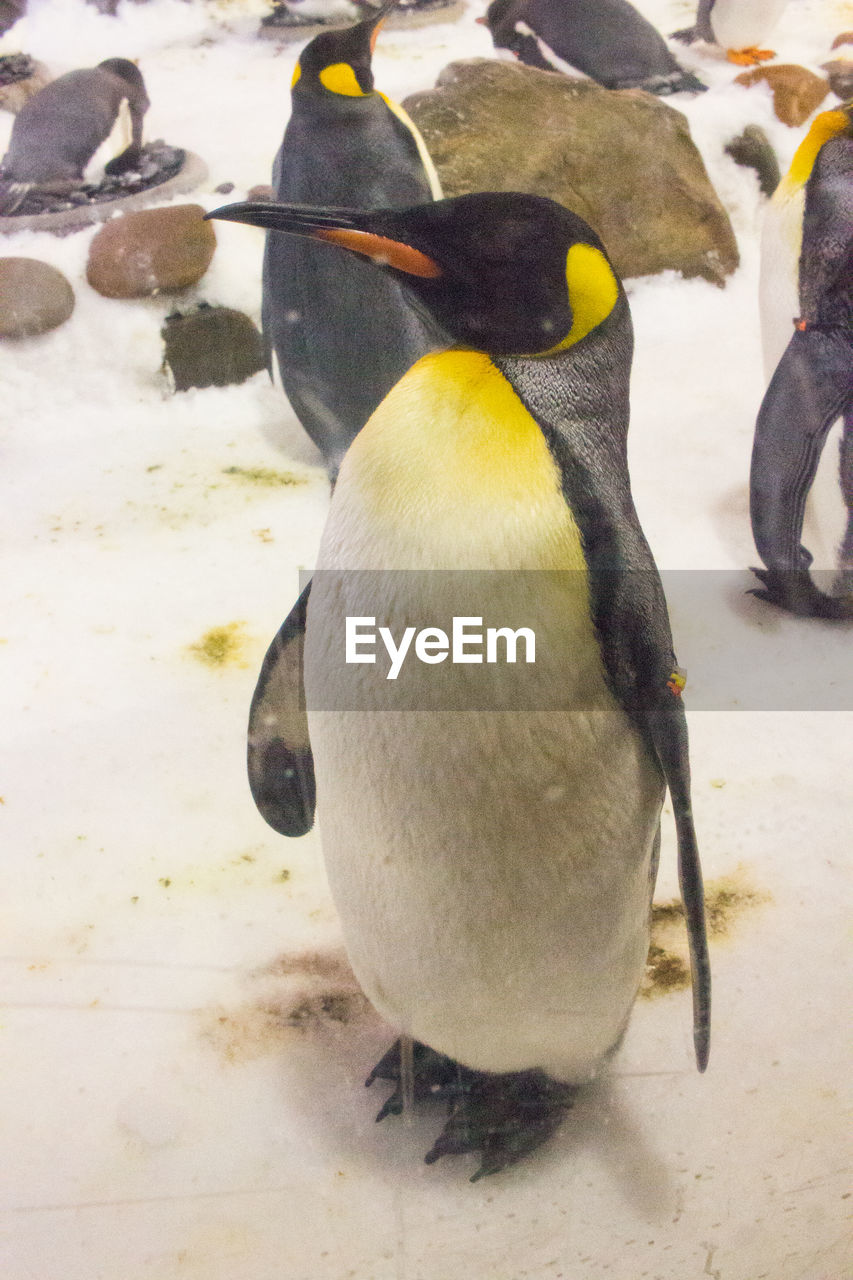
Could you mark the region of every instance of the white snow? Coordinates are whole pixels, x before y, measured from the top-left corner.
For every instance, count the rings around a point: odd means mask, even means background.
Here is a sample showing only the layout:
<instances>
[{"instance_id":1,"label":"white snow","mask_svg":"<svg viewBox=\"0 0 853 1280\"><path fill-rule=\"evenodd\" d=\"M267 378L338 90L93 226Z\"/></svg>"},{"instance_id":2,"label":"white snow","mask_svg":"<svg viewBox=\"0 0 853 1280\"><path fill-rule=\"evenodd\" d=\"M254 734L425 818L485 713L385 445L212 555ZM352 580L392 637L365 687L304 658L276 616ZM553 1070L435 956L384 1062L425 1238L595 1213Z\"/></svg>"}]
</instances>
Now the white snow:
<instances>
[{"instance_id":1,"label":"white snow","mask_svg":"<svg viewBox=\"0 0 853 1280\"><path fill-rule=\"evenodd\" d=\"M329 497L324 468L281 395L261 373L242 387L169 395L160 368L163 317L199 299L242 308L259 321L262 233L221 222L211 271L183 297L110 302L86 285L85 262L94 228L64 238L28 233L5 237L0 252L43 258L66 273L78 298L72 320L49 336L0 347L3 572L0 581L0 833L2 837L0 1274L7 1280L438 1280L588 1280L714 1276L721 1280L839 1280L850 1260L842 1223L845 1155L838 1138L849 1072L844 1073L851 754L849 630L785 617L742 595L754 555L748 522L747 479L753 424L763 390L757 304L760 197L754 175L725 157L723 144L749 122L763 125L786 165L804 132L774 120L768 92L742 90L719 52L700 45L677 55L713 86L707 95L676 98L735 226L743 262L724 290L672 274L628 283L637 336L630 463L639 511L661 568L713 570L701 612L673 601L677 646L699 706L709 680L706 662L725 652L733 681L718 709L690 712L695 808L707 878L742 874L773 901L744 914L713 950L716 999L711 1064L703 1078L693 1068L688 992L637 1003L628 1038L608 1077L587 1093L550 1145L517 1169L470 1186L468 1160L421 1164L440 1122L437 1114L373 1125L385 1089L361 1084L390 1037L373 1016L289 1027L286 1012L349 986L316 833L289 843L268 830L254 809L244 777L244 723L262 653L296 596L298 569L312 567ZM210 209L265 181L284 125L296 50L254 37L263 3L124 2L113 19L76 0L30 0L30 13L0 40L0 53L27 50L57 73L111 56L138 56L152 102L145 132L202 154L211 176L194 198ZM397 100L431 85L448 60L492 53L476 0L456 23L383 33L375 57L376 84ZM772 37L780 58L818 69L836 32L853 27L851 5L840 0L791 0ZM789 671L792 696L809 679L796 711L739 710L764 665ZM685 0L637 0L664 33L689 24L694 6ZM211 628L230 628L231 661L211 668L192 649ZM673 831L665 825L659 898L676 893ZM263 488L230 469L290 472L298 484ZM0 153L12 120L0 114Z\"/></svg>"}]
</instances>

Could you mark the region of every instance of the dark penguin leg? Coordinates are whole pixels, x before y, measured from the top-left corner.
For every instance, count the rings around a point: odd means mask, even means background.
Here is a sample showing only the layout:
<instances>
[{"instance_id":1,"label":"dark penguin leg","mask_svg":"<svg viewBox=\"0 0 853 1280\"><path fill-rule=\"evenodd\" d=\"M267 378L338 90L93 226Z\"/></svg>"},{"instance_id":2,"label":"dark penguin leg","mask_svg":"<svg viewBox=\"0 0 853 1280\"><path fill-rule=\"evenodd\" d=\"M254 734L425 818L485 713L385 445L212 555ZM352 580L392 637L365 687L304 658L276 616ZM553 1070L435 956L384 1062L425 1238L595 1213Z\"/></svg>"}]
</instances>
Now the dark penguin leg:
<instances>
[{"instance_id":1,"label":"dark penguin leg","mask_svg":"<svg viewBox=\"0 0 853 1280\"><path fill-rule=\"evenodd\" d=\"M849 337L840 330L811 327L795 332L771 380L758 415L753 448L750 481L750 511L756 547L767 568L754 571L764 587L753 594L801 616L851 617L851 608L817 589L808 572L812 557L800 542L805 506L829 429L841 413L848 411L851 397L850 374L853 358Z\"/></svg>"},{"instance_id":2,"label":"dark penguin leg","mask_svg":"<svg viewBox=\"0 0 853 1280\"><path fill-rule=\"evenodd\" d=\"M847 525L840 552L840 562L841 574L838 586L842 594L853 595L853 408L845 413L843 434L841 443L839 464L841 488L848 514Z\"/></svg>"},{"instance_id":3,"label":"dark penguin leg","mask_svg":"<svg viewBox=\"0 0 853 1280\"><path fill-rule=\"evenodd\" d=\"M555 1081L539 1070L493 1075L462 1067L418 1042L414 1043L414 1100L433 1098L449 1102L450 1114L442 1133L424 1159L430 1165L445 1155L480 1153L482 1162L471 1181L496 1173L528 1156L554 1133L575 1099L576 1087ZM400 1076L400 1049L398 1041L368 1076L367 1085L377 1078L389 1079L398 1086L378 1114L377 1121L403 1110Z\"/></svg>"}]
</instances>

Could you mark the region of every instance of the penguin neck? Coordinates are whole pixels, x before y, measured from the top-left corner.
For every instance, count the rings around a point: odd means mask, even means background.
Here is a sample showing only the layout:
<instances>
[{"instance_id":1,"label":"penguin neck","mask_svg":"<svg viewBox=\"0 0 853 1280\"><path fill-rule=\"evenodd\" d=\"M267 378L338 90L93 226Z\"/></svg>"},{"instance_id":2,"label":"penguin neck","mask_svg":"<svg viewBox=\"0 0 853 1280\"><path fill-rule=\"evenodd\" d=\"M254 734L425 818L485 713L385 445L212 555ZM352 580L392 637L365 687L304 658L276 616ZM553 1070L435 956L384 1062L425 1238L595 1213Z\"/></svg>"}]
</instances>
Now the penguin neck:
<instances>
[{"instance_id":1,"label":"penguin neck","mask_svg":"<svg viewBox=\"0 0 853 1280\"><path fill-rule=\"evenodd\" d=\"M355 96L346 95L332 92L319 85L312 86L299 84L295 86L292 95L292 114L298 116L304 115L315 121L319 118L339 123L344 119L360 119L376 109L382 102L381 97L375 90Z\"/></svg>"},{"instance_id":2,"label":"penguin neck","mask_svg":"<svg viewBox=\"0 0 853 1280\"><path fill-rule=\"evenodd\" d=\"M391 391L350 446L343 460L333 498L321 556L322 567L392 569L583 569L585 563L577 526L561 490L559 471L540 428L495 363L483 353L455 349L422 357Z\"/></svg>"},{"instance_id":3,"label":"penguin neck","mask_svg":"<svg viewBox=\"0 0 853 1280\"><path fill-rule=\"evenodd\" d=\"M630 370L633 348L633 334L627 301L621 292L608 317L577 344L549 358L523 357L496 357L495 363L540 427L550 448L561 466L574 454L589 456L590 451L626 468Z\"/></svg>"},{"instance_id":4,"label":"penguin neck","mask_svg":"<svg viewBox=\"0 0 853 1280\"><path fill-rule=\"evenodd\" d=\"M780 198L789 197L806 185L811 175L819 153L827 141L850 128L850 120L845 112L839 110L823 112L814 121L808 133L796 150L789 170L780 186Z\"/></svg>"}]
</instances>

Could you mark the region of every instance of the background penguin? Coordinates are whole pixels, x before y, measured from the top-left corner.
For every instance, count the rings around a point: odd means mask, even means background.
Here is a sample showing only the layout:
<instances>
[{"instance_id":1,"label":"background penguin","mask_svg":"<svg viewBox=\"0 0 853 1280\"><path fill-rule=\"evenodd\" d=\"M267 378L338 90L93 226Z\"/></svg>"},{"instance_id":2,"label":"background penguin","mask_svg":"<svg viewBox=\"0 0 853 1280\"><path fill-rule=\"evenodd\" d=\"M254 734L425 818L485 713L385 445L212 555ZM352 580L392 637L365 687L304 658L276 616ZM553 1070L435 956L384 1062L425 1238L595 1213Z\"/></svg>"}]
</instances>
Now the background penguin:
<instances>
[{"instance_id":1,"label":"background penguin","mask_svg":"<svg viewBox=\"0 0 853 1280\"><path fill-rule=\"evenodd\" d=\"M268 345L275 353L283 386L302 425L324 454L333 479L344 451L386 393L412 364L441 340L434 327L417 315L394 280L381 278L359 259L329 254L319 245L291 237L268 236L263 269L263 330ZM276 199L303 204L367 207L402 207L441 195L438 179L419 132L403 110L372 87L371 56L378 26L394 0L376 15L348 29L320 33L305 47L294 73L291 116L272 172Z\"/></svg>"},{"instance_id":2,"label":"background penguin","mask_svg":"<svg viewBox=\"0 0 853 1280\"><path fill-rule=\"evenodd\" d=\"M484 16L496 47L509 49L524 63L547 70L581 72L609 89L641 88L662 96L684 90L694 92L707 88L695 76L681 68L656 29L626 0L493 0Z\"/></svg>"},{"instance_id":3,"label":"background penguin","mask_svg":"<svg viewBox=\"0 0 853 1280\"><path fill-rule=\"evenodd\" d=\"M835 617L853 617L853 601L832 598L819 591L807 572L813 556L801 543L805 506L828 432L839 417L843 417L846 438L853 432L853 102L818 116L795 155L790 169L770 203L762 247L761 303L766 363L774 371L757 419L751 466L750 507L755 544L768 570L757 572L765 587L755 594L800 614Z\"/></svg>"},{"instance_id":4,"label":"background penguin","mask_svg":"<svg viewBox=\"0 0 853 1280\"><path fill-rule=\"evenodd\" d=\"M92 68L72 71L47 84L24 104L14 121L9 148L3 160L0 187L0 214L13 213L31 185L48 186L55 190L68 189L82 182L93 166L108 160L106 171L112 174L131 168L138 158L142 142L143 117L150 104L140 70L131 60L113 57Z\"/></svg>"},{"instance_id":5,"label":"background penguin","mask_svg":"<svg viewBox=\"0 0 853 1280\"><path fill-rule=\"evenodd\" d=\"M585 222L552 201L533 196L488 192L398 211L361 212L264 204L232 205L211 215L309 236L361 253L408 287L460 346L422 358L390 393L348 450L338 476L314 580L282 628L264 663L251 713L249 763L253 792L265 819L284 834L300 834L312 825L315 770L328 872L356 976L381 1014L414 1041L414 1094L447 1098L451 1116L426 1161L451 1152L482 1151L481 1176L519 1159L554 1130L579 1085L594 1075L622 1038L646 961L662 802L668 783L678 832L680 874L694 965L694 1038L699 1069L707 1063L710 995L700 869L690 806L687 730L662 587L631 499L626 457L632 334L627 300L597 236ZM441 667L445 711L428 709L430 668L415 661L406 691L416 710L350 710L335 696L343 669L343 616L374 615L397 635L403 625L429 617L449 568L480 588L474 613L526 621L538 643L526 693L540 710L509 709L514 667L495 668L488 710L471 709L465 665ZM379 664L347 667L371 708L389 687ZM380 1115L402 1108L400 1050L392 1050L372 1073L399 1083Z\"/></svg>"},{"instance_id":6,"label":"background penguin","mask_svg":"<svg viewBox=\"0 0 853 1280\"><path fill-rule=\"evenodd\" d=\"M774 50L759 49L758 45L773 28L788 0L699 0L696 22L693 27L673 33L673 38L689 43L699 39L720 45L726 52L727 59L737 65L751 66L774 57Z\"/></svg>"}]
</instances>

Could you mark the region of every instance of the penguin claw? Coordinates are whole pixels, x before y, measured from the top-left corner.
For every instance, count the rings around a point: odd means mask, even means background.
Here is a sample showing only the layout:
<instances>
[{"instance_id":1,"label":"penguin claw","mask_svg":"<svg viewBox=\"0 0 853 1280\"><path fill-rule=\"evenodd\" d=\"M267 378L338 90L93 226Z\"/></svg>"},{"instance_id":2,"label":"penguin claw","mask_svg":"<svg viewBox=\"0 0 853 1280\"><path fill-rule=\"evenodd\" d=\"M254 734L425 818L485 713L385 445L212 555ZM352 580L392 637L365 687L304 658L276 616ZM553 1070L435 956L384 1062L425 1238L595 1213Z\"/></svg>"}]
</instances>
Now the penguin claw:
<instances>
[{"instance_id":1,"label":"penguin claw","mask_svg":"<svg viewBox=\"0 0 853 1280\"><path fill-rule=\"evenodd\" d=\"M815 585L806 569L778 570L752 567L751 570L762 584L762 588L752 588L748 593L770 604L801 617L818 617L839 620L853 620L853 598L837 598L825 594Z\"/></svg>"}]
</instances>

